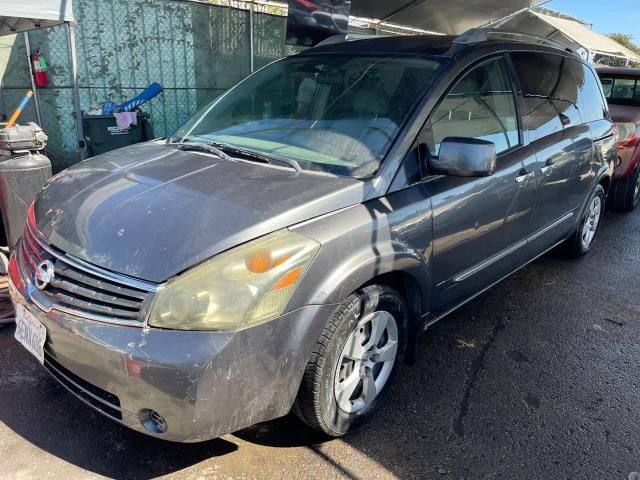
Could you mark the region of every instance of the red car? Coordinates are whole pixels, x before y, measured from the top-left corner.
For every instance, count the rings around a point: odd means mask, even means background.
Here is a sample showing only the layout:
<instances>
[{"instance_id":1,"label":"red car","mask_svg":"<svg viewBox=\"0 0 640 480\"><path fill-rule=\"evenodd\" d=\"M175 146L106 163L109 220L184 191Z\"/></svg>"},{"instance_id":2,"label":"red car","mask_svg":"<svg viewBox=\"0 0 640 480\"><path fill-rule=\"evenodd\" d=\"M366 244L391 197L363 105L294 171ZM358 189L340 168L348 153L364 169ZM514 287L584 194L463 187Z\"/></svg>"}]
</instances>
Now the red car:
<instances>
[{"instance_id":1,"label":"red car","mask_svg":"<svg viewBox=\"0 0 640 480\"><path fill-rule=\"evenodd\" d=\"M636 208L640 199L640 69L621 67L604 67L597 70L609 105L611 116L618 128L619 134L619 142L618 159L609 196L614 207L624 210L630 211Z\"/></svg>"}]
</instances>

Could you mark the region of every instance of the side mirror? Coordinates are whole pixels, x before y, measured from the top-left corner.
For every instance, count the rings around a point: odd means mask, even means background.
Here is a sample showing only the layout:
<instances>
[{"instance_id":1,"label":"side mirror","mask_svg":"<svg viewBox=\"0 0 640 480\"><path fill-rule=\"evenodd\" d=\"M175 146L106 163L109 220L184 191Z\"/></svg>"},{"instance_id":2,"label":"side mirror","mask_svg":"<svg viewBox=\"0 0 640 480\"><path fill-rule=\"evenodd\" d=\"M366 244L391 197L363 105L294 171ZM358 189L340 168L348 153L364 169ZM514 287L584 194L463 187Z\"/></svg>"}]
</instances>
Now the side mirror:
<instances>
[{"instance_id":1,"label":"side mirror","mask_svg":"<svg viewBox=\"0 0 640 480\"><path fill-rule=\"evenodd\" d=\"M474 177L489 176L494 173L496 166L496 148L494 143L489 141L474 138L456 137L447 137L441 143L438 156L431 159L431 166L439 173L455 176L468 177Z\"/></svg>"}]
</instances>

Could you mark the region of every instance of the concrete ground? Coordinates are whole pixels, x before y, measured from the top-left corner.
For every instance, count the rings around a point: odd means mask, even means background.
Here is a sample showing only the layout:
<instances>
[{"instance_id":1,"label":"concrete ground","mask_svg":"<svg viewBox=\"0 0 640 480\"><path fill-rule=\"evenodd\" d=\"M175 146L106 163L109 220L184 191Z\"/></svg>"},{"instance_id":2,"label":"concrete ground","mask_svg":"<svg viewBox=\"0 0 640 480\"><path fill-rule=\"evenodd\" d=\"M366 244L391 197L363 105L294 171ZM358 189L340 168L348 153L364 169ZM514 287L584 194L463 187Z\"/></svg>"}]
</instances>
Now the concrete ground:
<instances>
[{"instance_id":1,"label":"concrete ground","mask_svg":"<svg viewBox=\"0 0 640 480\"><path fill-rule=\"evenodd\" d=\"M305 428L293 416L264 424L212 441L196 445L169 444L128 430L94 413L56 384L21 346L12 339L13 327L0 330L0 477L15 479L64 479L105 477L146 479L163 476L179 479L258 478L400 478L483 479L488 478L639 479L640 462L640 212L628 215L609 212L591 253L581 261L566 260L555 250L456 312L429 331L421 341L416 366L404 367L388 398L386 407L372 423L346 438L329 440Z\"/></svg>"}]
</instances>

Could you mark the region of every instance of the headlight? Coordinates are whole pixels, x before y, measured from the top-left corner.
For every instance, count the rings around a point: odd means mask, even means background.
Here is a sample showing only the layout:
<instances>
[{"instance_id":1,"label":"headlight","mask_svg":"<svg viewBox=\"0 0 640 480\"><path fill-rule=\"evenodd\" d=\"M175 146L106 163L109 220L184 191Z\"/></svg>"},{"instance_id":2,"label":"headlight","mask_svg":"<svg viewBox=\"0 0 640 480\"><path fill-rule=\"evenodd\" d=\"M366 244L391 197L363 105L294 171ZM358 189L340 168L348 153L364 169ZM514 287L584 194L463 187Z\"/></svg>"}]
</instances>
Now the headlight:
<instances>
[{"instance_id":1,"label":"headlight","mask_svg":"<svg viewBox=\"0 0 640 480\"><path fill-rule=\"evenodd\" d=\"M189 330L236 330L267 321L281 314L319 248L319 243L309 238L286 230L282 230L227 251L171 280L159 290L149 318L149 325L156 327Z\"/></svg>"}]
</instances>

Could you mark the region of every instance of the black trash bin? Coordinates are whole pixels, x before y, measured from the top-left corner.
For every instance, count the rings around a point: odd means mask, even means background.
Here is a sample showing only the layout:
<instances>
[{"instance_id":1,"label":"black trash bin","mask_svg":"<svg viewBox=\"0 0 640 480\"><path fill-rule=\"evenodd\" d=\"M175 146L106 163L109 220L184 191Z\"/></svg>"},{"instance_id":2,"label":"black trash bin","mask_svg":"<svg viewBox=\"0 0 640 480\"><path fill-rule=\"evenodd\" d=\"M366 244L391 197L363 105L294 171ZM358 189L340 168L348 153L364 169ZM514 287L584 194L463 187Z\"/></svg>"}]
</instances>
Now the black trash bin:
<instances>
[{"instance_id":1,"label":"black trash bin","mask_svg":"<svg viewBox=\"0 0 640 480\"><path fill-rule=\"evenodd\" d=\"M123 130L118 128L114 115L86 115L82 117L84 136L89 156L93 156L130 145L152 139L153 135L148 113L137 112L137 124Z\"/></svg>"}]
</instances>

